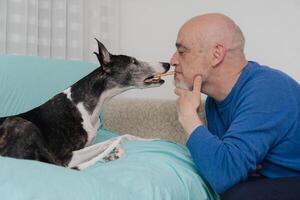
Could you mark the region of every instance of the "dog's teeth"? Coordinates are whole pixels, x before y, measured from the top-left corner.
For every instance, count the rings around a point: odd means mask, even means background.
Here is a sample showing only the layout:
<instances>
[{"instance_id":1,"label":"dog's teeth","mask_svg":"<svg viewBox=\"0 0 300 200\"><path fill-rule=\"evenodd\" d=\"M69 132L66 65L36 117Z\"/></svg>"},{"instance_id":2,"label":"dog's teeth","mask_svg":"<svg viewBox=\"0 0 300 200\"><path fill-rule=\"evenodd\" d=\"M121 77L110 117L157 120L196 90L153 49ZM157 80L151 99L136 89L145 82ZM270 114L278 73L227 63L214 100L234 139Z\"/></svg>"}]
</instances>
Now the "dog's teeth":
<instances>
[{"instance_id":1,"label":"dog's teeth","mask_svg":"<svg viewBox=\"0 0 300 200\"><path fill-rule=\"evenodd\" d=\"M156 83L160 82L161 78L158 76L154 76L156 77L149 78L144 80L145 83Z\"/></svg>"},{"instance_id":2,"label":"dog's teeth","mask_svg":"<svg viewBox=\"0 0 300 200\"><path fill-rule=\"evenodd\" d=\"M152 79L153 84L154 83L156 83L160 82L161 78L160 80L160 77L156 77Z\"/></svg>"}]
</instances>

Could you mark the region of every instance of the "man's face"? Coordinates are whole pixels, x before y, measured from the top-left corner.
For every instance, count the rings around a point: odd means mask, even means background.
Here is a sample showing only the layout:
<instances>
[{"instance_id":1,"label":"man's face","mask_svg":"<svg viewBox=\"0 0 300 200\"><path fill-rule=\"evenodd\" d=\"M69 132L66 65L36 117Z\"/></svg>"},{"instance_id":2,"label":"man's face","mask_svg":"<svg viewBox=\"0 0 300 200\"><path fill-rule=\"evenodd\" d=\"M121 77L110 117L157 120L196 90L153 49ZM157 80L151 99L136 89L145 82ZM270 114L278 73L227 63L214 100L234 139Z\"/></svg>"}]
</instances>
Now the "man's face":
<instances>
[{"instance_id":1,"label":"man's face","mask_svg":"<svg viewBox=\"0 0 300 200\"><path fill-rule=\"evenodd\" d=\"M194 33L187 28L182 28L178 34L176 45L177 50L173 55L170 62L175 68L176 73L175 76L175 81L176 87L180 87L191 90L193 86L193 82L196 76L198 75L202 76L203 83L205 83L205 79L206 79L210 70L210 65L208 55L208 51L201 47L199 37L196 36L196 33Z\"/></svg>"}]
</instances>

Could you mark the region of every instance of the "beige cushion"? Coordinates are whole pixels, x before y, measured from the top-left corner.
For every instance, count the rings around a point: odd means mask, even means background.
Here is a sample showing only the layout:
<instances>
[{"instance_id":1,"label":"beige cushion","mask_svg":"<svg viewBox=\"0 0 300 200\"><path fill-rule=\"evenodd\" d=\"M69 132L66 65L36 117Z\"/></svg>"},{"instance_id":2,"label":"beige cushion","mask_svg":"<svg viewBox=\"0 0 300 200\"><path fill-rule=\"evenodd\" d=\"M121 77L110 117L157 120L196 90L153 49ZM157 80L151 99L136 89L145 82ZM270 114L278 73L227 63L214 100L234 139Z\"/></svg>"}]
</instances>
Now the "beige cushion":
<instances>
[{"instance_id":1,"label":"beige cushion","mask_svg":"<svg viewBox=\"0 0 300 200\"><path fill-rule=\"evenodd\" d=\"M123 98L114 98L105 106L104 113L105 118L104 121L104 128L111 130L116 131L122 134L130 134L146 138L156 138L167 139L175 141L184 145L186 141L186 136L185 132L177 119L176 100L139 99ZM205 113L200 113L203 117Z\"/></svg>"}]
</instances>

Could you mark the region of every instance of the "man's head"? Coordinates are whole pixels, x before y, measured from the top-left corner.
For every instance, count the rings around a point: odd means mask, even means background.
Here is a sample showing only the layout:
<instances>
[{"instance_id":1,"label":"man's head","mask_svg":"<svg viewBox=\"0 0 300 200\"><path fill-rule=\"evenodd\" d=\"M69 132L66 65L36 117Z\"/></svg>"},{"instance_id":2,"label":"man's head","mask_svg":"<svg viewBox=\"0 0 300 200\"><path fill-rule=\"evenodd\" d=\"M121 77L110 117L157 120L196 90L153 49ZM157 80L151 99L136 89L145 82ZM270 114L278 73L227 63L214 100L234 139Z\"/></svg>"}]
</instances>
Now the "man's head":
<instances>
[{"instance_id":1,"label":"man's head","mask_svg":"<svg viewBox=\"0 0 300 200\"><path fill-rule=\"evenodd\" d=\"M176 78L175 76L176 83L185 84L187 88L191 89L192 87L195 76L200 75L202 78L202 87L204 90L206 85L207 87L211 81L219 76L221 71L226 65L230 65L232 63L243 63L240 61L245 61L243 50L244 50L244 37L239 27L228 17L224 15L215 13L211 13L194 17L184 24L179 31L176 43L177 50L171 58L171 64L176 67Z\"/></svg>"}]
</instances>

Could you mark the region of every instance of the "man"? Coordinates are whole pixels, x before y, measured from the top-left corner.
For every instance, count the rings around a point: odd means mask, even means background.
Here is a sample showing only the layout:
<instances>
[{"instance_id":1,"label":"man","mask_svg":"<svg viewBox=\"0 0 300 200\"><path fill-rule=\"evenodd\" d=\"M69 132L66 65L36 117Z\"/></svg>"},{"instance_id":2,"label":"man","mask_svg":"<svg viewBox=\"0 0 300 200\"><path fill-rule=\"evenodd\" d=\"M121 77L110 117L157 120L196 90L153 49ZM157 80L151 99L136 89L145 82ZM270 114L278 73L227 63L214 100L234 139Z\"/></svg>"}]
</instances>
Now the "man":
<instances>
[{"instance_id":1,"label":"man","mask_svg":"<svg viewBox=\"0 0 300 200\"><path fill-rule=\"evenodd\" d=\"M244 37L239 27L229 17L215 13L211 13L192 18L183 25L179 31L176 43L177 50L171 58L171 64L175 66L175 79L176 87L175 92L179 97L177 101L178 118L188 135L187 146L200 173L210 184L216 192L223 194L224 199L254 199L259 198L272 199L272 195L277 195L277 199L300 198L300 87L298 83L283 72L246 60L244 53ZM207 127L197 113L201 103L200 91L208 96L206 101ZM260 176L254 181L248 181L252 172L257 172Z\"/></svg>"}]
</instances>

